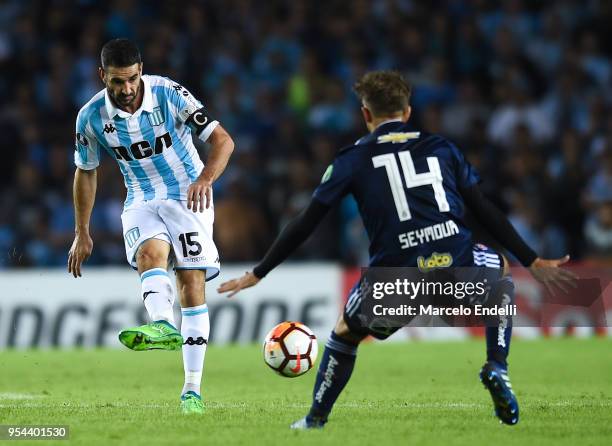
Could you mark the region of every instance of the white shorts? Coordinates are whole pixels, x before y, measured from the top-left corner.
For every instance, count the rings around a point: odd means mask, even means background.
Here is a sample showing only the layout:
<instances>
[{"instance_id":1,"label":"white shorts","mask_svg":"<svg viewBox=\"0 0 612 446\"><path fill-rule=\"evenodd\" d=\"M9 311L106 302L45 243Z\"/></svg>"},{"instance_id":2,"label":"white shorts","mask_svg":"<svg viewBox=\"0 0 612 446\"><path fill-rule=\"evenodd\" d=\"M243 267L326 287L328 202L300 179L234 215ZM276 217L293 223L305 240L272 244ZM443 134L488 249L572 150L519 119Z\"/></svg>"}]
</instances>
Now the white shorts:
<instances>
[{"instance_id":1,"label":"white shorts","mask_svg":"<svg viewBox=\"0 0 612 446\"><path fill-rule=\"evenodd\" d=\"M158 239L166 241L172 246L171 257L175 270L190 269L207 270L207 281L213 279L219 274L220 268L218 252L212 238L213 232L214 211L212 207L201 212L194 212L188 209L185 201L156 199L136 204L123 211L122 216L123 231L127 260L133 268L137 267L136 254L141 244L150 239Z\"/></svg>"}]
</instances>

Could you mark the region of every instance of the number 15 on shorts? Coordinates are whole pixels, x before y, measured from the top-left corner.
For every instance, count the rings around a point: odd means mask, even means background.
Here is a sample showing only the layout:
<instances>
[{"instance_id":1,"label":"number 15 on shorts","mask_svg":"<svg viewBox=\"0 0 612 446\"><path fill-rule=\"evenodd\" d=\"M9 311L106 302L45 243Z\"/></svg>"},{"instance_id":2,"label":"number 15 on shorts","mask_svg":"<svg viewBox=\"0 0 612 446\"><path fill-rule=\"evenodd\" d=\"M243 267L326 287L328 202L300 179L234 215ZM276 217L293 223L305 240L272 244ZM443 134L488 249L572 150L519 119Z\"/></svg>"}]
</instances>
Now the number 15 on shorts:
<instances>
[{"instance_id":1,"label":"number 15 on shorts","mask_svg":"<svg viewBox=\"0 0 612 446\"><path fill-rule=\"evenodd\" d=\"M180 234L178 238L181 243L183 257L196 256L200 255L202 252L202 245L196 240L199 234L198 232L188 232Z\"/></svg>"}]
</instances>

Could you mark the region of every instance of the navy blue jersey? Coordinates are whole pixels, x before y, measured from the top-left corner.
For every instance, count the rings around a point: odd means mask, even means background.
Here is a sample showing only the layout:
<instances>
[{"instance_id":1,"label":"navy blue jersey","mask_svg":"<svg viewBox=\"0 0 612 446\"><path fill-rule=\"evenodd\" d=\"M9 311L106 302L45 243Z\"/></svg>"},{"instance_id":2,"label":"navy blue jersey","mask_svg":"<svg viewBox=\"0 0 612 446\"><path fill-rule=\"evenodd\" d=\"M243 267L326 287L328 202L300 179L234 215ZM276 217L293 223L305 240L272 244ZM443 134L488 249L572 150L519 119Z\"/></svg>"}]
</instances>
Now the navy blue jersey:
<instances>
[{"instance_id":1,"label":"navy blue jersey","mask_svg":"<svg viewBox=\"0 0 612 446\"><path fill-rule=\"evenodd\" d=\"M347 194L352 194L356 201L370 240L370 266L417 266L423 269L451 266L468 266L473 264L472 235L464 223L465 205L459 190L481 182L478 174L455 145L439 135L411 131L407 125L396 120L381 125L372 133L340 151L325 173L321 183L314 193L314 198L327 205L334 205Z\"/></svg>"}]
</instances>

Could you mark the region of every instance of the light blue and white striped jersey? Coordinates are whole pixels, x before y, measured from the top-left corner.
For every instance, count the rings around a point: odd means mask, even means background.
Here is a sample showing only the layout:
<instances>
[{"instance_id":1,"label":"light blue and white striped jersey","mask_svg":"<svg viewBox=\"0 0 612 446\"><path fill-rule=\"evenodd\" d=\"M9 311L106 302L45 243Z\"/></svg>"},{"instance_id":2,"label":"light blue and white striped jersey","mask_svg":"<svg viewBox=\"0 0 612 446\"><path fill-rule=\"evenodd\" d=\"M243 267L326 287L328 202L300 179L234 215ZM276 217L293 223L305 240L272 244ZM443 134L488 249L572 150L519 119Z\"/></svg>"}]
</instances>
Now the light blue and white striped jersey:
<instances>
[{"instance_id":1,"label":"light blue and white striped jersey","mask_svg":"<svg viewBox=\"0 0 612 446\"><path fill-rule=\"evenodd\" d=\"M218 123L208 117L201 103L183 87L167 78L159 76L142 75L144 94L141 107L133 114L121 110L114 105L105 89L100 91L79 111L76 122L75 161L76 166L85 170L95 169L99 165L101 148L105 150L118 162L127 189L126 208L136 203L156 199L186 200L187 189L200 174L204 166L191 139L192 131L196 132L201 140L206 141Z\"/></svg>"}]
</instances>

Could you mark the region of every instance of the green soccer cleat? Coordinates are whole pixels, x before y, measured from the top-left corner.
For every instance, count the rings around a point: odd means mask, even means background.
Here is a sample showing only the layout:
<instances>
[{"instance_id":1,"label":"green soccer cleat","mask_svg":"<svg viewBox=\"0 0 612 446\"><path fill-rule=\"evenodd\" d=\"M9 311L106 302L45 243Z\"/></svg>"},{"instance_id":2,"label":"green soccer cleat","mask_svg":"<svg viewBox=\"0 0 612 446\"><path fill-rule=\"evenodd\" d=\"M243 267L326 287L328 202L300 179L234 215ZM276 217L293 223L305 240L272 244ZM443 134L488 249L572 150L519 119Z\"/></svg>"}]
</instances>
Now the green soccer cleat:
<instances>
[{"instance_id":1,"label":"green soccer cleat","mask_svg":"<svg viewBox=\"0 0 612 446\"><path fill-rule=\"evenodd\" d=\"M135 351L156 350L164 350L173 351L182 349L183 338L176 328L166 321L160 320L144 325L124 330L119 334L119 341L127 347Z\"/></svg>"},{"instance_id":2,"label":"green soccer cleat","mask_svg":"<svg viewBox=\"0 0 612 446\"><path fill-rule=\"evenodd\" d=\"M204 410L204 406L202 401L201 396L192 391L189 391L181 396L181 407L182 413L186 415L195 414L203 414Z\"/></svg>"}]
</instances>

